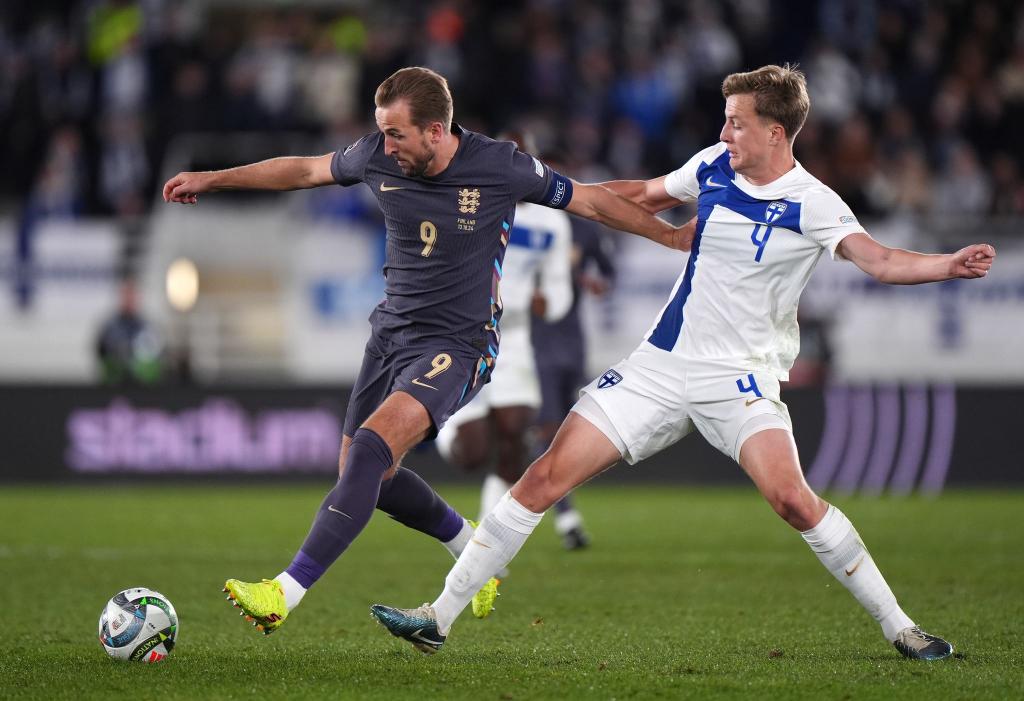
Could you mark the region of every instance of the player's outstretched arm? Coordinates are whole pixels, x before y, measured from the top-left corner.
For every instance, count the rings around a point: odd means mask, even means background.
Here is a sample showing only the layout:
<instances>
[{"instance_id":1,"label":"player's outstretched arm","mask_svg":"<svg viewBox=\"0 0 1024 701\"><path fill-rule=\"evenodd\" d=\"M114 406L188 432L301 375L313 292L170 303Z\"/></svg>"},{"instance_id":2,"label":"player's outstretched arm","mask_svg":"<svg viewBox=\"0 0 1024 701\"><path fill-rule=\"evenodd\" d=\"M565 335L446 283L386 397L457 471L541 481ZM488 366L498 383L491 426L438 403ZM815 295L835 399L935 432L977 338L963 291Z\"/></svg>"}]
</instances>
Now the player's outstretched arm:
<instances>
[{"instance_id":1,"label":"player's outstretched arm","mask_svg":"<svg viewBox=\"0 0 1024 701\"><path fill-rule=\"evenodd\" d=\"M926 254L884 246L865 233L857 233L845 237L839 244L837 252L879 281L890 284L917 284L959 278L978 278L986 276L992 265L996 252L990 244L973 244L950 254Z\"/></svg>"},{"instance_id":2,"label":"player's outstretched arm","mask_svg":"<svg viewBox=\"0 0 1024 701\"><path fill-rule=\"evenodd\" d=\"M693 239L692 230L688 230L686 226L677 228L657 217L628 199L599 184L583 184L573 181L573 195L566 209L570 212L597 221L610 227L645 237L673 249L688 251Z\"/></svg>"},{"instance_id":3,"label":"player's outstretched arm","mask_svg":"<svg viewBox=\"0 0 1024 701\"><path fill-rule=\"evenodd\" d=\"M668 194L665 185L666 176L661 176L657 178L646 180L618 180L598 183L602 186L637 204L650 213L656 213L679 206L682 201Z\"/></svg>"},{"instance_id":4,"label":"player's outstretched arm","mask_svg":"<svg viewBox=\"0 0 1024 701\"><path fill-rule=\"evenodd\" d=\"M197 172L181 172L167 181L163 188L163 199L167 202L195 204L199 193L233 189L284 190L305 189L333 183L334 179L331 170L332 153L321 156L309 157L281 157L224 170Z\"/></svg>"}]
</instances>

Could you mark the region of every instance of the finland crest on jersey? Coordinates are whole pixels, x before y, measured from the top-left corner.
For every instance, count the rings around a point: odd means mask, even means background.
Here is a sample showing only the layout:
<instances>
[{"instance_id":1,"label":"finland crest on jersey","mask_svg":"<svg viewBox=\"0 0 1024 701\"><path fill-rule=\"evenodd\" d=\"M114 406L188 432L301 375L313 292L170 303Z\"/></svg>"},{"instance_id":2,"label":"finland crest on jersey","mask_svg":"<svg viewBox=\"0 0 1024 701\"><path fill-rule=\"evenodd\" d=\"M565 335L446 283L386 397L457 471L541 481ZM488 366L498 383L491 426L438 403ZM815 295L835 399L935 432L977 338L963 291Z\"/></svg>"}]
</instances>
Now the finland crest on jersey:
<instances>
[{"instance_id":1,"label":"finland crest on jersey","mask_svg":"<svg viewBox=\"0 0 1024 701\"><path fill-rule=\"evenodd\" d=\"M602 375L597 384L598 389L604 389L616 385L623 379L620 373L613 369L610 369Z\"/></svg>"},{"instance_id":2,"label":"finland crest on jersey","mask_svg":"<svg viewBox=\"0 0 1024 701\"><path fill-rule=\"evenodd\" d=\"M788 203L781 201L773 201L767 206L765 214L765 223L771 223L780 218L785 212L788 207Z\"/></svg>"},{"instance_id":3,"label":"finland crest on jersey","mask_svg":"<svg viewBox=\"0 0 1024 701\"><path fill-rule=\"evenodd\" d=\"M847 205L831 190L798 165L768 185L756 186L732 170L725 144L721 143L701 151L665 179L666 190L673 198L697 201L698 226L689 259L664 308L646 337L647 342L663 350L693 360L720 363L768 371L785 380L798 351L797 302L821 254L827 250L834 258L836 248L846 235L863 231Z\"/></svg>"}]
</instances>

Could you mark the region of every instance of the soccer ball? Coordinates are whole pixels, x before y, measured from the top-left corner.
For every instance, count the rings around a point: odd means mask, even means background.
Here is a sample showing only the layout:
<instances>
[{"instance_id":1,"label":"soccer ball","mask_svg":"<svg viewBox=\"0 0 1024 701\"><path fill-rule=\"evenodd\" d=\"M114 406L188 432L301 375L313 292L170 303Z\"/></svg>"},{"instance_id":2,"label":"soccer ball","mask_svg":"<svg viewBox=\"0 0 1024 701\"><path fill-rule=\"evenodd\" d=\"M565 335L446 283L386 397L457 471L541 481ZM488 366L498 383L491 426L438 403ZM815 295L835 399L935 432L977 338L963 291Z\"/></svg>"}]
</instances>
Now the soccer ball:
<instances>
[{"instance_id":1,"label":"soccer ball","mask_svg":"<svg viewBox=\"0 0 1024 701\"><path fill-rule=\"evenodd\" d=\"M98 637L108 655L116 659L147 662L157 662L169 655L174 646L178 631L178 621L174 607L168 599L158 592L142 587L123 590L110 599L100 614Z\"/></svg>"}]
</instances>

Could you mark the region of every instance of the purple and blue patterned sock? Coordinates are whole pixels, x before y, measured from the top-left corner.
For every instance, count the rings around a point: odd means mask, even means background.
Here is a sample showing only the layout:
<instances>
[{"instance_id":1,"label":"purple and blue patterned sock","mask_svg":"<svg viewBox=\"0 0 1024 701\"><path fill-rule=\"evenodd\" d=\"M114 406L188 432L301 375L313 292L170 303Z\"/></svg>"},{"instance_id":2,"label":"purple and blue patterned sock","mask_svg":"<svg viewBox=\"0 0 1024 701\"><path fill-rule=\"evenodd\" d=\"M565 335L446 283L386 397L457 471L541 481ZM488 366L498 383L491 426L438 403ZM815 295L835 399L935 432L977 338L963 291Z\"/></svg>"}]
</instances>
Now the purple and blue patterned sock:
<instances>
[{"instance_id":1,"label":"purple and blue patterned sock","mask_svg":"<svg viewBox=\"0 0 1024 701\"><path fill-rule=\"evenodd\" d=\"M421 478L414 472L405 468L399 468L394 477L382 483L376 506L397 521L408 527L424 533L444 542L450 541L458 535L463 525L463 517L451 507Z\"/></svg>"},{"instance_id":2,"label":"purple and blue patterned sock","mask_svg":"<svg viewBox=\"0 0 1024 701\"><path fill-rule=\"evenodd\" d=\"M307 589L318 580L364 528L372 515L381 487L381 476L392 466L393 458L389 446L376 432L365 428L358 428L351 442L342 476L323 501L315 517L312 527L303 544L286 571L302 586Z\"/></svg>"}]
</instances>

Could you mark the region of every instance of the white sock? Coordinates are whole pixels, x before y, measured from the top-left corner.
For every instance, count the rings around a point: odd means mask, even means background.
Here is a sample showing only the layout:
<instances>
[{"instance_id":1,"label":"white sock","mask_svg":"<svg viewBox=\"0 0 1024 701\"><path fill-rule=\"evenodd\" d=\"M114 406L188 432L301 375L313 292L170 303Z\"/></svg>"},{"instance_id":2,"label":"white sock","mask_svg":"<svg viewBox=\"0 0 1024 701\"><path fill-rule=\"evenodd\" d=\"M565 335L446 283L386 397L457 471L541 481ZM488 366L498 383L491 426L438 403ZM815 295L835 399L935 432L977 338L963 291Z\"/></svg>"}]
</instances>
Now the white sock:
<instances>
[{"instance_id":1,"label":"white sock","mask_svg":"<svg viewBox=\"0 0 1024 701\"><path fill-rule=\"evenodd\" d=\"M283 572L274 579L281 584L284 594L287 608L289 612L299 604L306 593L307 589L297 582L288 572Z\"/></svg>"},{"instance_id":2,"label":"white sock","mask_svg":"<svg viewBox=\"0 0 1024 701\"><path fill-rule=\"evenodd\" d=\"M437 617L439 632L446 635L451 626L482 586L499 570L509 563L541 520L544 514L530 511L517 502L510 493L506 493L492 511L486 516L446 579L444 590L432 606Z\"/></svg>"},{"instance_id":3,"label":"white sock","mask_svg":"<svg viewBox=\"0 0 1024 701\"><path fill-rule=\"evenodd\" d=\"M463 526L457 535L452 539L442 543L455 559L457 560L473 536L474 529L467 519L463 519Z\"/></svg>"},{"instance_id":4,"label":"white sock","mask_svg":"<svg viewBox=\"0 0 1024 701\"><path fill-rule=\"evenodd\" d=\"M815 527L801 534L822 563L851 593L873 618L881 624L883 635L890 641L894 641L900 630L916 624L904 613L849 519L836 507L829 505L825 515Z\"/></svg>"},{"instance_id":5,"label":"white sock","mask_svg":"<svg viewBox=\"0 0 1024 701\"><path fill-rule=\"evenodd\" d=\"M575 508L570 510L557 514L554 522L555 530L558 535L565 535L575 528L581 528L583 523L581 514Z\"/></svg>"},{"instance_id":6,"label":"white sock","mask_svg":"<svg viewBox=\"0 0 1024 701\"><path fill-rule=\"evenodd\" d=\"M478 521L482 521L486 515L491 512L505 493L509 491L512 485L507 482L495 473L489 473L484 480L481 492L481 501Z\"/></svg>"}]
</instances>

